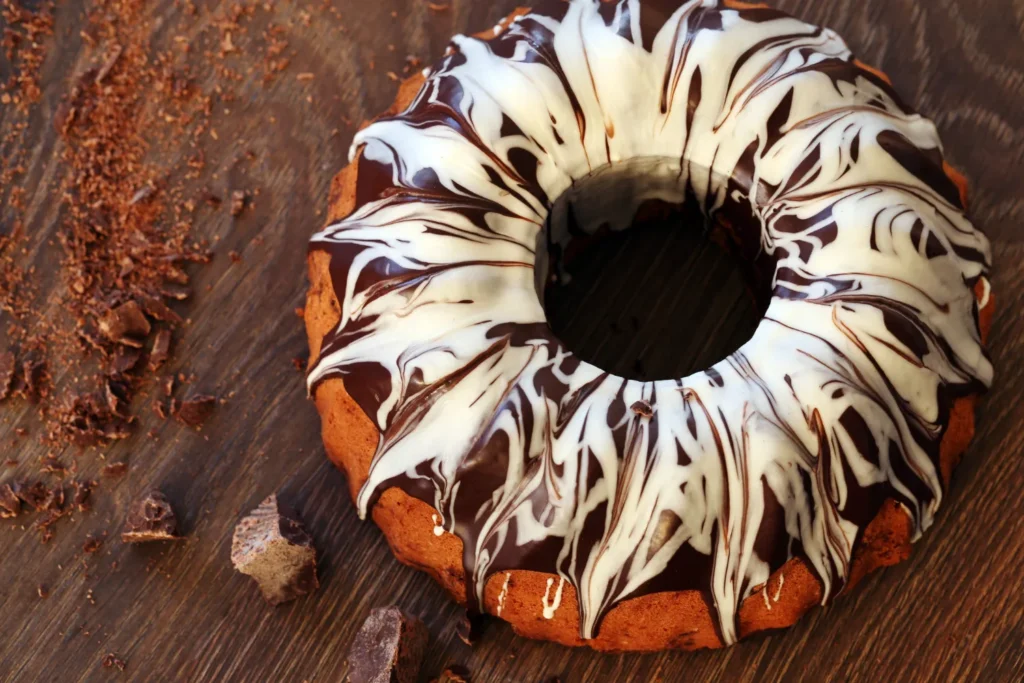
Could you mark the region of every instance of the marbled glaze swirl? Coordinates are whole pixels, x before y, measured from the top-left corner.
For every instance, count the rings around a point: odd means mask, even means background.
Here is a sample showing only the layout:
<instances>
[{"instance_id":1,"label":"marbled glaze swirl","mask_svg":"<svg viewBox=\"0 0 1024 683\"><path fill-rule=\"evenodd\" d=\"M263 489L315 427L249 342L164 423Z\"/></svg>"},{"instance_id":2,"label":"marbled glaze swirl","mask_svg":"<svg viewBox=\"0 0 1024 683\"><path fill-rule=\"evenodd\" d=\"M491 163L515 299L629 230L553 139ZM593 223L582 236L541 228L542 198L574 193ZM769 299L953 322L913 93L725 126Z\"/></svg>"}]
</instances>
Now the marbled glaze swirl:
<instances>
[{"instance_id":1,"label":"marbled glaze swirl","mask_svg":"<svg viewBox=\"0 0 1024 683\"><path fill-rule=\"evenodd\" d=\"M801 555L821 580L826 600L844 586L857 538L888 497L903 503L918 534L930 525L943 494L937 459L952 399L990 384L993 371L981 344L973 286L984 279L990 264L989 242L965 218L961 196L946 171L935 126L902 103L884 77L856 62L838 35L764 7L734 7L716 0L548 2L498 29L490 40L458 36L405 113L379 120L356 136L352 154L359 159L356 211L313 237L311 248L331 253L331 275L342 313L308 376L310 387L335 376L380 430L379 444L357 504L363 517L383 491L396 485L440 511L442 527L463 539L468 599L479 610L487 577L513 568L549 572L576 587L582 638L593 638L610 606L630 597L655 591L702 590L726 644L736 640L738 604L790 557ZM551 334L536 289L539 255L572 237L546 228L555 201L583 179L625 162L646 168L636 199L680 200L684 189L762 275L765 315L752 340L714 367L682 379L642 382L616 377L578 359Z\"/></svg>"}]
</instances>

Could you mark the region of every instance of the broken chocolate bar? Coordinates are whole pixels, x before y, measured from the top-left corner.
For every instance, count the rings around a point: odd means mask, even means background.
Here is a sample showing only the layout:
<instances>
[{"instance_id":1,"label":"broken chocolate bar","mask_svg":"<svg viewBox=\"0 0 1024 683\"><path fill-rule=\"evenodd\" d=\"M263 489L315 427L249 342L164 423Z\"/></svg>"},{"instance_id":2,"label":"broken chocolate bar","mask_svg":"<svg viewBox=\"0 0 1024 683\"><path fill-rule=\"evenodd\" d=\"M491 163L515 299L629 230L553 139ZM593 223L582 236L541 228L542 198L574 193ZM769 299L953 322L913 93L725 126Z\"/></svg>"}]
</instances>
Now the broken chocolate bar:
<instances>
[{"instance_id":1,"label":"broken chocolate bar","mask_svg":"<svg viewBox=\"0 0 1024 683\"><path fill-rule=\"evenodd\" d=\"M294 515L279 505L276 495L271 495L236 526L232 544L231 560L236 569L254 579L267 602L275 605L295 599L316 589L319 585L316 572L316 553L311 537Z\"/></svg>"},{"instance_id":2,"label":"broken chocolate bar","mask_svg":"<svg viewBox=\"0 0 1024 683\"><path fill-rule=\"evenodd\" d=\"M161 492L156 490L151 490L141 499L134 503L129 512L121 538L125 543L135 543L177 539L177 522L175 514L169 502Z\"/></svg>"},{"instance_id":3,"label":"broken chocolate bar","mask_svg":"<svg viewBox=\"0 0 1024 683\"><path fill-rule=\"evenodd\" d=\"M412 683L416 681L429 639L428 631L420 620L406 614L395 606L373 609L356 636L348 656L350 683Z\"/></svg>"}]
</instances>

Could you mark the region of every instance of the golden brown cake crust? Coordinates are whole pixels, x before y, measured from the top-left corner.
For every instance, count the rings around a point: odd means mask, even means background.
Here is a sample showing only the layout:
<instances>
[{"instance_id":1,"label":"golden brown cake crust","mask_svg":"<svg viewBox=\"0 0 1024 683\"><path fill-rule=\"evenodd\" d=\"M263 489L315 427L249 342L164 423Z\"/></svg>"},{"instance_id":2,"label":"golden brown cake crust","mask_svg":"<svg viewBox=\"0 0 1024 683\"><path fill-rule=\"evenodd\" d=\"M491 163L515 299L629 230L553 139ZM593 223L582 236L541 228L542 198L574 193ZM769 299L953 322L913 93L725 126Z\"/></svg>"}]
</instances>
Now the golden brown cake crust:
<instances>
[{"instance_id":1,"label":"golden brown cake crust","mask_svg":"<svg viewBox=\"0 0 1024 683\"><path fill-rule=\"evenodd\" d=\"M519 570L491 575L486 585L484 602L487 612L508 621L518 635L574 646L587 645L599 651L650 651L722 647L704 596L697 591L655 593L625 600L609 610L595 639L580 639L577 599L572 585L565 584L561 606L550 619L543 617L541 599L554 575ZM459 604L467 603L461 539L449 533L434 535L436 509L396 488L385 490L372 510L373 519L381 529L398 561L429 573ZM322 435L328 457L347 474L353 501L367 478L379 433L346 391L342 379L330 379L318 384L313 397L322 420ZM742 603L739 613L739 636L744 637L760 631L788 627L822 599L822 586L804 560L796 557L777 570ZM871 571L903 561L910 556L912 522L900 504L890 498L866 529L854 552L845 593ZM326 252L312 251L308 258L310 285L304 314L312 363L318 358L322 338L340 322L340 308L330 276L330 257ZM949 426L940 446L941 472L945 485L974 434L974 395L958 399L952 405ZM327 223L343 219L354 210L359 158L332 179ZM399 113L412 101L426 78L418 74L402 82L394 104L384 115ZM987 339L994 307L992 296L980 315L981 338ZM947 172L966 195L966 183L950 168ZM526 10L517 10L507 21Z\"/></svg>"}]
</instances>

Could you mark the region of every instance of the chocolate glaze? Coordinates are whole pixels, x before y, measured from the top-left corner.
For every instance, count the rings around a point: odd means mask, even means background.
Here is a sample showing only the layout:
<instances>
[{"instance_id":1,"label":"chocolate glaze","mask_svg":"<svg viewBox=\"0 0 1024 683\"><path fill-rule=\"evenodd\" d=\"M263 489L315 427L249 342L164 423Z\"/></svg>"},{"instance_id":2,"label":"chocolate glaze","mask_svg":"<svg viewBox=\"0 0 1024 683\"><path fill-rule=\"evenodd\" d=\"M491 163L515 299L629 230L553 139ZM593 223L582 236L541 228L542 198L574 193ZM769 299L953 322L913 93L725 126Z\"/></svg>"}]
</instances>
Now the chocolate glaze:
<instances>
[{"instance_id":1,"label":"chocolate glaze","mask_svg":"<svg viewBox=\"0 0 1024 683\"><path fill-rule=\"evenodd\" d=\"M395 486L435 507L446 530L462 538L469 607L482 612L485 579L505 570L526 569L558 575L537 602L547 619L558 609L565 581L577 590L581 637L592 638L612 605L654 591L699 590L705 595L725 644L736 640L738 604L788 559L799 554L819 577L826 602L846 585L854 546L887 497L903 503L918 535L931 524L943 493L937 458L953 398L990 385L993 371L981 344L973 287L990 270L989 242L966 219L956 185L946 176L935 126L906 107L883 78L859 65L838 35L766 8L733 9L715 1L543 2L487 40L458 36L406 112L379 120L356 137L352 157L359 166L356 212L313 237L311 249L327 251L341 316L308 376L311 390L328 378L343 378L347 391L380 430L380 441L357 505L364 517L382 491ZM616 377L577 359L548 328L536 289L579 233L627 229L637 207L647 201L695 202L750 267L765 314L752 340L709 370L684 378L641 383Z\"/></svg>"}]
</instances>

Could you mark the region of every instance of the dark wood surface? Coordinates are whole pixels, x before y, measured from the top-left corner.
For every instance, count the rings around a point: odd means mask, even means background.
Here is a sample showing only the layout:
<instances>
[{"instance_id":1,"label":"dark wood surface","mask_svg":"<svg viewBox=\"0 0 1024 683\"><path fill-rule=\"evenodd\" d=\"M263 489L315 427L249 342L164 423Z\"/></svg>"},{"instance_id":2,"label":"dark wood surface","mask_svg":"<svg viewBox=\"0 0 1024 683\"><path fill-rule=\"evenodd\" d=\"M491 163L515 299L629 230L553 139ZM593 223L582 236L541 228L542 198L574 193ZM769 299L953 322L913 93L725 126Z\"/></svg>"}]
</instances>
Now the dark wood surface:
<instances>
[{"instance_id":1,"label":"dark wood surface","mask_svg":"<svg viewBox=\"0 0 1024 683\"><path fill-rule=\"evenodd\" d=\"M370 117L391 103L397 86L385 72L399 72L408 53L429 61L442 53L449 35L492 26L516 1L453 0L444 12L421 0L275 0L253 13L235 59L242 76L234 103L216 105L211 125L219 135L202 137L208 167L195 182L224 195L236 188L260 191L251 208L235 221L224 210L201 213L194 232L213 241L216 259L192 270L197 296L180 310L190 318L171 369L197 375L195 387L230 397L199 435L144 411L136 436L111 448L74 455L81 475L95 475L105 459L128 459L132 469L121 481L103 480L94 510L62 524L54 541L42 546L36 534L6 523L0 529L0 681L343 681L347 648L370 607L394 603L425 618L434 639L421 679L428 680L450 664L468 665L475 681L539 682L556 675L563 681L1020 681L1024 676L1024 544L1021 374L1024 370L1024 241L1021 172L1024 167L1024 0L779 0L778 6L841 32L861 58L888 71L900 91L937 122L952 160L973 184L972 216L993 240L998 307L991 344L998 380L979 406L979 431L934 526L916 546L911 561L872 576L851 596L810 614L791 630L751 639L723 652L604 655L518 639L504 623L494 623L473 650L459 642L453 628L459 611L426 576L397 564L375 526L358 522L342 477L323 457L317 416L291 359L305 353L305 332L292 310L303 304L305 242L323 216L330 177L343 166L355 123ZM590 357L641 377L706 362L736 346L752 328L752 314L729 262L691 237L644 231L598 250L551 303L558 328ZM24 218L32 246L24 256L38 267L41 302L63 287L55 238L61 213L54 191L62 173L53 113L78 74L102 59L77 33L88 1L56 0L55 27L41 71L42 99L30 112L28 130L2 152L25 154L26 172L15 181L28 192ZM264 604L249 579L233 572L229 560L231 532L238 518L274 490L300 510L320 549L322 588L314 595L274 609ZM180 513L187 541L130 548L115 540L130 499L153 485L162 487ZM197 15L183 16L181 2L154 0L147 5L155 45L167 45L177 33L198 37L231 1L197 1ZM16 400L0 407L0 448L17 454L23 465L0 474L0 481L30 472L45 450L33 440L14 437L15 428L37 426L31 408ZM248 48L270 21L285 28L291 65L268 85L244 68ZM682 282L731 278L721 290L679 297ZM94 556L81 552L86 534L112 534ZM199 51L191 55L201 89L213 90ZM190 150L171 147L154 161L171 166ZM109 651L128 662L124 673L100 666ZM9 133L16 116L0 107L0 133ZM719 314L699 314L710 295ZM248 149L256 154L249 164L234 163ZM227 251L238 250L244 261L232 265ZM49 598L37 597L39 583L49 586ZM625 307L640 301L636 321Z\"/></svg>"}]
</instances>

